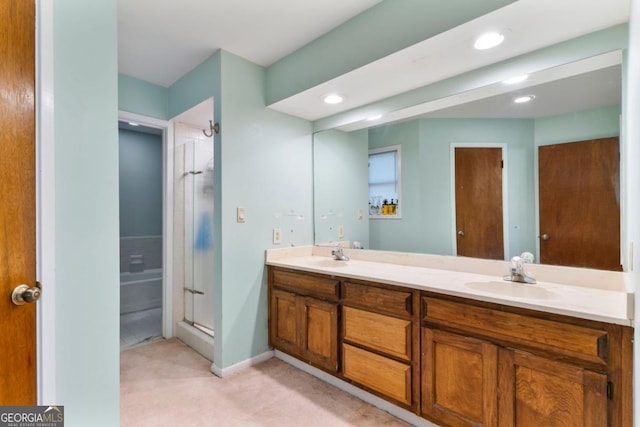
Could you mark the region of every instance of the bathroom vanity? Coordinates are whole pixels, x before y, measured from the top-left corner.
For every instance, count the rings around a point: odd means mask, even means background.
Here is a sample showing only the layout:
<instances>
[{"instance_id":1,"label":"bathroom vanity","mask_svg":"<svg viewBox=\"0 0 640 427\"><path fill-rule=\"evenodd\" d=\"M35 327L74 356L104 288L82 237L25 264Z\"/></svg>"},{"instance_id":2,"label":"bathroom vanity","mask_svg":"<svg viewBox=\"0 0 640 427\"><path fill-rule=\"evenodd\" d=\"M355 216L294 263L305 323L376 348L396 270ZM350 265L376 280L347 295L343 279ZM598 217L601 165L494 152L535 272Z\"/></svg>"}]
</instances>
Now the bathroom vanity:
<instances>
[{"instance_id":1,"label":"bathroom vanity","mask_svg":"<svg viewBox=\"0 0 640 427\"><path fill-rule=\"evenodd\" d=\"M501 281L507 262L363 251L349 251L350 261L334 261L328 254L328 249L315 247L268 251L269 317L269 341L274 348L439 425L446 426L628 426L632 424L632 295L624 289L623 273L592 273L593 278L574 276L591 273L544 266L531 266L544 276L596 282L603 279L620 280L620 285L590 283L583 286L546 281L531 285Z\"/></svg>"}]
</instances>

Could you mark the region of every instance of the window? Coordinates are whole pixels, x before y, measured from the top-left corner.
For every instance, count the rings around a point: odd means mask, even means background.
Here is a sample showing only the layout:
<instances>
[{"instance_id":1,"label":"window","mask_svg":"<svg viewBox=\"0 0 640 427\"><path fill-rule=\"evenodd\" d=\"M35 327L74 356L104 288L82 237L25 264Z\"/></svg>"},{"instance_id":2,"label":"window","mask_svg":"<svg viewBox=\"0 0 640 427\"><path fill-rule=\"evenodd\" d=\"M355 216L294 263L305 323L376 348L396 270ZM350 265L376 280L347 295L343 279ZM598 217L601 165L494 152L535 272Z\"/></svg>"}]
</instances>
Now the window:
<instances>
[{"instance_id":1,"label":"window","mask_svg":"<svg viewBox=\"0 0 640 427\"><path fill-rule=\"evenodd\" d=\"M369 216L373 218L400 218L400 191L401 193L400 172L401 146L392 146L369 150L369 175L368 179L369 189Z\"/></svg>"}]
</instances>

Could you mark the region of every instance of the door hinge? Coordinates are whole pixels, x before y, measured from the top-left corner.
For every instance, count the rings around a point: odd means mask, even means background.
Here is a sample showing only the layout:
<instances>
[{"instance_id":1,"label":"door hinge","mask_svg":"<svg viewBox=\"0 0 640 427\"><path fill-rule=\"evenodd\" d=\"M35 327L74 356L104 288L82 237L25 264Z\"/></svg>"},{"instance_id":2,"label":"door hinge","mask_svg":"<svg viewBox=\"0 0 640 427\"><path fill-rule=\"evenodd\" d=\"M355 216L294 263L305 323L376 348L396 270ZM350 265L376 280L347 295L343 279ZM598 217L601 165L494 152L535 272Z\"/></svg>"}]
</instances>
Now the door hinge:
<instances>
[{"instance_id":1,"label":"door hinge","mask_svg":"<svg viewBox=\"0 0 640 427\"><path fill-rule=\"evenodd\" d=\"M607 392L607 397L609 400L613 400L613 383L609 381L608 383L607 381L607 387L606 394Z\"/></svg>"}]
</instances>

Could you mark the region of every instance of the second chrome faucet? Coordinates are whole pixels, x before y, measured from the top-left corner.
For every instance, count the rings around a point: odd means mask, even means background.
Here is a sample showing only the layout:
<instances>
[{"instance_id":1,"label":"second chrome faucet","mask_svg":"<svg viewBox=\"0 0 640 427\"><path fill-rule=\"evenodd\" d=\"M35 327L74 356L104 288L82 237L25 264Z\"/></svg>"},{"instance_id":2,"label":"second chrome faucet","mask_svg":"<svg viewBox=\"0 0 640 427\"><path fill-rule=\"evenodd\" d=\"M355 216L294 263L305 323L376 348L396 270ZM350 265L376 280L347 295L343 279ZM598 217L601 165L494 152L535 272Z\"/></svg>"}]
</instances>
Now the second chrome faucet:
<instances>
[{"instance_id":1,"label":"second chrome faucet","mask_svg":"<svg viewBox=\"0 0 640 427\"><path fill-rule=\"evenodd\" d=\"M503 279L507 281L533 284L537 283L535 279L532 275L525 272L524 265L529 263L533 263L534 258L532 254L528 252L524 252L521 256L515 256L511 258L510 274L503 276Z\"/></svg>"}]
</instances>

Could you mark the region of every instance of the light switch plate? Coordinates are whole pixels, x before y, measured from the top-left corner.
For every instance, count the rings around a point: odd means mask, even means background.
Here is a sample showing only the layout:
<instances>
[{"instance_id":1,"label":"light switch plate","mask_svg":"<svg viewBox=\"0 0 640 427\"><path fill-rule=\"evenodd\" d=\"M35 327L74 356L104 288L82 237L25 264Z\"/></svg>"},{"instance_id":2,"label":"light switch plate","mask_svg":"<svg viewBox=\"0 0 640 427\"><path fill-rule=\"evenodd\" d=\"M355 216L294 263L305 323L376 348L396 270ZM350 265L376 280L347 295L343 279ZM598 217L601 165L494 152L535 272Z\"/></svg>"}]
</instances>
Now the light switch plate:
<instances>
[{"instance_id":1,"label":"light switch plate","mask_svg":"<svg viewBox=\"0 0 640 427\"><path fill-rule=\"evenodd\" d=\"M237 207L237 221L238 223L242 223L246 222L245 209L242 207Z\"/></svg>"},{"instance_id":2,"label":"light switch plate","mask_svg":"<svg viewBox=\"0 0 640 427\"><path fill-rule=\"evenodd\" d=\"M338 228L338 238L344 238L344 227L343 225L339 225Z\"/></svg>"}]
</instances>

